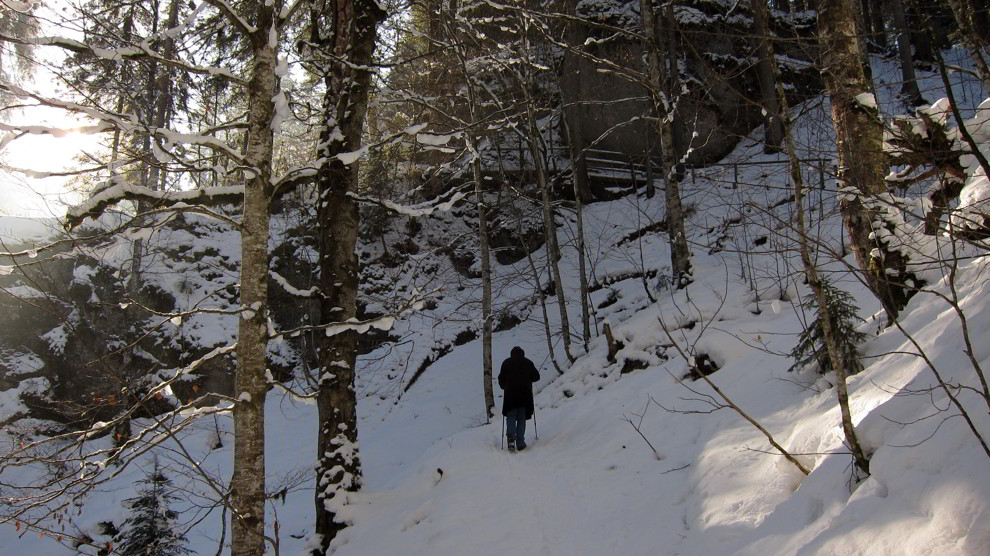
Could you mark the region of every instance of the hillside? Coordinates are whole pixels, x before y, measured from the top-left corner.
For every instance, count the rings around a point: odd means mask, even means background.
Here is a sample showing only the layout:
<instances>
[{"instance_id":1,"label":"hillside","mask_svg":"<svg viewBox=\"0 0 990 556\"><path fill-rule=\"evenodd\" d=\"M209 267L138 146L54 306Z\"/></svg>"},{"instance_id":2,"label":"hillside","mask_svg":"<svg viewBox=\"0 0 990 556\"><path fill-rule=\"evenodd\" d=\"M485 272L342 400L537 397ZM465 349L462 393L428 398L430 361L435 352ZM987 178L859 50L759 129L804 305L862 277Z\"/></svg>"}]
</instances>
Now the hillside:
<instances>
[{"instance_id":1,"label":"hillside","mask_svg":"<svg viewBox=\"0 0 990 556\"><path fill-rule=\"evenodd\" d=\"M751 554L977 555L990 553L990 458L947 395L956 396L977 431L990 434L990 418L973 369L990 363L990 314L985 243L958 245L957 266L926 269L930 290L915 295L896 326L884 328L881 307L849 270L855 263L829 256L843 251L836 193L830 180L811 196L811 218L821 242L820 261L833 283L854 295L868 340L860 348L865 369L849 380L851 403L860 440L871 457L871 476L858 482L843 442L832 376L809 368L792 372L789 354L813 312L800 306L807 291L793 245L791 192L782 158L765 154L756 140L746 140L720 164L693 172L684 199L694 209L691 223L695 281L687 290L673 291L657 278L669 271L668 236L655 225L664 215L663 201L637 193L585 207L584 221L598 287L591 295L597 332L608 321L623 346L610 364L605 338L596 333L589 349L559 375L551 363L527 259L496 265L496 306L507 322L495 338L496 365L518 344L539 367L536 421L529 421L530 449L514 455L502 450L502 419L485 420L480 363L478 279L458 266L451 239L470 234L464 207L419 220L415 251L398 264L371 265L365 277L366 309L376 313L392 310L400 294L428 291L433 303L399 319L388 333L395 339L363 355L358 378L360 441L365 487L347 506L352 523L333 544L337 555L656 554L674 555ZM315 407L273 388L267 403L269 491L283 493L269 504L269 527L283 554L304 554L312 535ZM155 451L183 496L175 505L190 548L200 554L221 553L230 533L212 487L230 476L233 442L228 414L203 417ZM77 551L95 555L109 539L101 522L120 524L151 459L147 453L64 515L65 538L55 539L20 525L0 528L0 552L7 554L75 554L69 535L91 539ZM207 280L195 265L158 268L157 283L175 298L229 285L237 236L218 224L208 237L164 237L209 253L220 276ZM765 437L705 383L686 376L703 353L719 368L710 377L715 385L812 471L807 477L771 449ZM803 157L816 158L830 143L827 102L799 106L799 140ZM559 221L570 313L577 314L573 212L563 211ZM362 254L376 262L409 235L405 218L398 218L381 237L363 241ZM232 340L233 330L221 321L188 324L196 347L205 349ZM808 183L817 184L824 163L806 165ZM946 303L957 292L967 328L965 335L956 309ZM0 472L40 477L43 469L5 469ZM18 399L5 394L0 409L11 412ZM878 62L874 76L882 79L894 69ZM552 327L558 313L552 295L547 302ZM933 368L946 384L972 387L940 389ZM273 348L289 360L296 347ZM554 345L555 357L566 364L561 345ZM193 286L178 286L187 271ZM6 428L3 443L17 442Z\"/></svg>"}]
</instances>

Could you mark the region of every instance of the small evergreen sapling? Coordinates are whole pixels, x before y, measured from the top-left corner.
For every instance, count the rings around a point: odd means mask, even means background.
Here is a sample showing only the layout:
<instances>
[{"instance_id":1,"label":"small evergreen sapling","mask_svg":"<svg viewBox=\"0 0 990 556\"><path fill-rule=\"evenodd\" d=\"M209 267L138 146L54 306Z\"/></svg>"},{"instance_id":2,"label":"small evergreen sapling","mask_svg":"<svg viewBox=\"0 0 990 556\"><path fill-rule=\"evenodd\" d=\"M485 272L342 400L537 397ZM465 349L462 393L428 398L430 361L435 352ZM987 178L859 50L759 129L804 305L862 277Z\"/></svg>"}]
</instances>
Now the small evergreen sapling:
<instances>
[{"instance_id":1,"label":"small evergreen sapling","mask_svg":"<svg viewBox=\"0 0 990 556\"><path fill-rule=\"evenodd\" d=\"M185 546L187 541L177 524L178 513L170 508L171 503L177 500L171 480L164 474L156 458L151 473L138 483L145 485L139 489L138 496L125 500L125 504L130 508L132 514L122 524L120 532L115 539L115 553L128 556L181 556L192 552Z\"/></svg>"},{"instance_id":2,"label":"small evergreen sapling","mask_svg":"<svg viewBox=\"0 0 990 556\"><path fill-rule=\"evenodd\" d=\"M856 374L864 369L859 359L858 346L870 336L857 330L855 326L865 321L858 316L852 296L843 290L836 287L827 280L822 280L822 286L827 302L827 310L834 330L840 356L846 369L847 375ZM794 371L800 369L813 362L817 362L819 373L825 374L833 370L824 339L824 334L821 326L819 308L814 294L808 294L803 301L803 306L814 310L815 318L801 334L797 343L789 355L796 361L788 371Z\"/></svg>"}]
</instances>

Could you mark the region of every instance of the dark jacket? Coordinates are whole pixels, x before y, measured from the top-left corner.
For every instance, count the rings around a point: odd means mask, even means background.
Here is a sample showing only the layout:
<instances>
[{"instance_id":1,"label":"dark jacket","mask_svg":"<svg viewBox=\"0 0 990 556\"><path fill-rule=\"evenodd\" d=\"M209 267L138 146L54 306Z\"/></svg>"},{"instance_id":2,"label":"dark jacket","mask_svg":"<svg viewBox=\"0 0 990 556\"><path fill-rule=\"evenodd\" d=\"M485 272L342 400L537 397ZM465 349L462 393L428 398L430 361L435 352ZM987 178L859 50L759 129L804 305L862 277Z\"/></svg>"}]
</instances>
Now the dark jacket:
<instances>
[{"instance_id":1,"label":"dark jacket","mask_svg":"<svg viewBox=\"0 0 990 556\"><path fill-rule=\"evenodd\" d=\"M540 379L540 375L533 362L525 357L524 351L518 347L514 347L511 352L511 356L502 363L498 379L499 386L504 391L502 411L503 416L507 415L510 410L521 407L526 408L526 419L530 419L534 412L534 404L532 384Z\"/></svg>"}]
</instances>

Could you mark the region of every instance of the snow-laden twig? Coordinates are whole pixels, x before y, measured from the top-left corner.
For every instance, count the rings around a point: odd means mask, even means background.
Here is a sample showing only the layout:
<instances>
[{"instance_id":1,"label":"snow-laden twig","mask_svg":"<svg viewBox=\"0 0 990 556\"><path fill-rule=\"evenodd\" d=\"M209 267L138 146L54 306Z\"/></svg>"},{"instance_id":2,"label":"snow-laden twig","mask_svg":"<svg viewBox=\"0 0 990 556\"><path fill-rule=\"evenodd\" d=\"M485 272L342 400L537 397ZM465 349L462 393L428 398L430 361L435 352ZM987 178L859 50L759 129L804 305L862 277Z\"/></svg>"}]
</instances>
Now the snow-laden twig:
<instances>
[{"instance_id":1,"label":"snow-laden twig","mask_svg":"<svg viewBox=\"0 0 990 556\"><path fill-rule=\"evenodd\" d=\"M444 212L448 211L461 200L469 194L463 191L454 191L446 201L440 201L439 199L418 205L410 206L402 205L386 199L378 199L360 195L356 193L350 193L349 196L358 201L377 205L387 209L395 213L408 216L426 216L431 215L436 212Z\"/></svg>"},{"instance_id":2,"label":"snow-laden twig","mask_svg":"<svg viewBox=\"0 0 990 556\"><path fill-rule=\"evenodd\" d=\"M97 57L111 61L130 60L150 60L193 74L225 77L235 83L243 86L247 86L247 80L236 75L224 68L208 66L199 66L170 58L164 57L150 48L148 41L135 45L113 49L102 48L93 46L81 41L64 37L41 37L19 38L0 32L0 42L4 42L32 46L51 46L78 53L90 53Z\"/></svg>"},{"instance_id":3,"label":"snow-laden twig","mask_svg":"<svg viewBox=\"0 0 990 556\"><path fill-rule=\"evenodd\" d=\"M166 204L175 207L181 203L190 204L217 204L238 202L242 199L244 190L243 185L214 187L181 191L160 191L129 183L118 183L94 195L84 202L68 210L66 216L66 226L70 228L77 226L87 217L95 217L102 213L109 206L124 200L141 201L157 204Z\"/></svg>"}]
</instances>

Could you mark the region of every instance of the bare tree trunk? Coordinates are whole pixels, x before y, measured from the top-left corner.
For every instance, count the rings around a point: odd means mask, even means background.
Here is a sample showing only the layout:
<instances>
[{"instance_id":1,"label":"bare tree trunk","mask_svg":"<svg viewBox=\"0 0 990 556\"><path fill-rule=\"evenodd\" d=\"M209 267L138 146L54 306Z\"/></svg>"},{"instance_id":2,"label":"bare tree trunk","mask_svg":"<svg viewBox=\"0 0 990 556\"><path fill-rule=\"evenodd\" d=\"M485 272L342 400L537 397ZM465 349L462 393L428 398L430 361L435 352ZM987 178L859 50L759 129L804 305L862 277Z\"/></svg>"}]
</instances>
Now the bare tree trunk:
<instances>
[{"instance_id":1,"label":"bare tree trunk","mask_svg":"<svg viewBox=\"0 0 990 556\"><path fill-rule=\"evenodd\" d=\"M590 188L584 151L585 143L581 113L579 109L581 77L579 55L569 49L564 51L562 65L562 74L560 80L560 91L563 102L562 115L566 133L571 163L575 194L583 204L591 202L594 197ZM581 24L575 19L566 23L566 44L572 49L579 49L583 40ZM566 15L575 17L577 0L568 0L565 5Z\"/></svg>"},{"instance_id":2,"label":"bare tree trunk","mask_svg":"<svg viewBox=\"0 0 990 556\"><path fill-rule=\"evenodd\" d=\"M914 63L910 32L905 14L903 0L890 0L897 36L897 40L902 76L902 86L900 92L903 101L910 108L920 106L925 103L918 86L914 69Z\"/></svg>"},{"instance_id":3,"label":"bare tree trunk","mask_svg":"<svg viewBox=\"0 0 990 556\"><path fill-rule=\"evenodd\" d=\"M821 0L818 16L818 30L822 47L823 75L832 106L832 118L836 133L839 162L838 180L840 189L849 188L840 205L854 255L870 289L878 298L887 312L888 321L894 320L914 292L905 286L908 280L918 281L906 271L907 259L900 251L890 249L874 237L873 222L881 219L880 211L867 205L879 194L887 192L885 177L887 168L882 147L883 126L878 115L870 85L863 71L857 33L855 5L852 0Z\"/></svg>"},{"instance_id":4,"label":"bare tree trunk","mask_svg":"<svg viewBox=\"0 0 990 556\"><path fill-rule=\"evenodd\" d=\"M584 237L585 237L583 221L583 205L576 190L575 192L576 236L578 254L579 270L579 276L582 318L582 333L583 345L585 352L588 352L591 339L589 292L588 278Z\"/></svg>"},{"instance_id":5,"label":"bare tree trunk","mask_svg":"<svg viewBox=\"0 0 990 556\"><path fill-rule=\"evenodd\" d=\"M482 293L483 341L483 388L486 413L486 418L490 421L494 416L495 403L493 385L493 347L492 343L493 333L492 280L492 274L490 260L490 249L488 237L488 210L484 198L481 162L474 137L469 130L468 147L473 156L472 165L472 173L475 184L476 201L478 209L480 254L483 292ZM475 99L472 85L468 83L469 97L473 121L475 118ZM464 76L468 75L465 70Z\"/></svg>"},{"instance_id":6,"label":"bare tree trunk","mask_svg":"<svg viewBox=\"0 0 990 556\"><path fill-rule=\"evenodd\" d=\"M767 8L765 0L751 0L751 7L754 19L754 47L757 57L757 71L762 103L764 111L765 133L764 153L770 153L779 152L783 138L783 127L779 117L780 111L778 105L774 71L772 66L775 62L771 57L771 52Z\"/></svg>"},{"instance_id":7,"label":"bare tree trunk","mask_svg":"<svg viewBox=\"0 0 990 556\"><path fill-rule=\"evenodd\" d=\"M471 167L478 211L478 230L482 285L482 302L483 334L482 338L483 356L482 367L483 373L483 390L486 419L490 421L495 415L495 404L493 382L493 314L491 258L488 231L488 208L484 198L482 164L478 147L481 137L475 136L476 130L468 130L465 136L466 146L472 158ZM473 78L467 67L466 55L453 30L447 29L444 33L449 36L454 44L453 51L457 57L467 96L467 106L471 123L480 122L480 107Z\"/></svg>"},{"instance_id":8,"label":"bare tree trunk","mask_svg":"<svg viewBox=\"0 0 990 556\"><path fill-rule=\"evenodd\" d=\"M786 95L779 81L778 68L775 62L769 67L774 74L775 94L781 111L776 115L782 124L785 147L789 162L790 178L794 188L795 206L795 228L797 233L800 254L806 279L815 296L827 351L836 376L837 401L840 407L841 422L846 442L852 452L856 466L862 472L869 476L869 462L860 445L853 424L849 405L847 385L847 370L844 366L829 313L826 295L815 263L812 258L808 235L805 224L803 203L804 187L799 158L791 129L789 106ZM772 60L772 46L770 54Z\"/></svg>"},{"instance_id":9,"label":"bare tree trunk","mask_svg":"<svg viewBox=\"0 0 990 556\"><path fill-rule=\"evenodd\" d=\"M562 109L563 120L566 131L572 170L572 182L575 200L576 227L582 319L582 338L584 350L588 351L591 338L590 314L583 218L583 205L593 199L588 182L588 176L584 150L584 140L581 116L577 105L572 103L578 101L580 88L579 57L571 51L564 51L563 74L561 78L561 96L566 100L570 97L572 104L565 103ZM580 24L575 20L568 21L566 33L567 43L571 48L578 48L582 40ZM569 0L565 7L567 15L575 17L577 0ZM648 183L648 191L652 191L652 183Z\"/></svg>"},{"instance_id":10,"label":"bare tree trunk","mask_svg":"<svg viewBox=\"0 0 990 556\"><path fill-rule=\"evenodd\" d=\"M164 64L151 63L147 94L147 103L151 108L148 112L150 117L147 123L153 128L163 128L172 121L174 96L174 73ZM159 165L164 164L154 156L153 147L154 138L149 136L143 154L144 158L142 176L146 176L143 185L153 190L162 190L166 174ZM139 237L132 242L131 270L127 286L129 296L133 299L137 299L140 288L144 249L144 241ZM166 59L176 59L177 50L175 37L162 34L164 38L160 50L162 57ZM165 29L172 29L178 25L180 0L171 0L165 22ZM159 35L157 10L153 10L153 34ZM129 36L133 13L129 13L125 26L125 35ZM147 203L138 202L137 212L139 216L148 210Z\"/></svg>"},{"instance_id":11,"label":"bare tree trunk","mask_svg":"<svg viewBox=\"0 0 990 556\"><path fill-rule=\"evenodd\" d=\"M483 389L486 413L486 417L489 421L494 417L495 402L493 384L493 315L491 259L488 232L488 214L487 205L484 200L483 179L480 154L477 149L477 141L470 130L468 136L469 148L473 156L472 169L478 209L480 254L483 291L482 296L483 340ZM472 122L477 120L477 101L473 85L467 71L463 57L461 57L463 73L466 78Z\"/></svg>"},{"instance_id":12,"label":"bare tree trunk","mask_svg":"<svg viewBox=\"0 0 990 556\"><path fill-rule=\"evenodd\" d=\"M927 19L927 14L923 12L923 7L911 2L910 2L904 5L906 15L909 23L908 27L912 35L911 41L914 47L914 53L915 59L930 62L934 62L934 50L940 47L936 43L936 37L932 37L926 30L925 19Z\"/></svg>"},{"instance_id":13,"label":"bare tree trunk","mask_svg":"<svg viewBox=\"0 0 990 556\"><path fill-rule=\"evenodd\" d=\"M483 287L482 305L483 329L483 367L484 395L487 419L491 420L494 416L495 404L493 386L493 344L492 273L491 269L487 222L488 218L487 206L483 195L480 157L475 156L472 166L474 175L478 208L481 267Z\"/></svg>"},{"instance_id":14,"label":"bare tree trunk","mask_svg":"<svg viewBox=\"0 0 990 556\"><path fill-rule=\"evenodd\" d=\"M571 350L570 328L562 278L559 267L559 261L561 257L554 214L550 199L549 185L547 181L545 165L539 146L538 138L539 132L532 109L531 103L527 102L528 135L527 140L535 163L538 184L541 194L545 234L547 238L548 260L555 286L555 291L559 307L562 337L567 358L571 363L575 360Z\"/></svg>"},{"instance_id":15,"label":"bare tree trunk","mask_svg":"<svg viewBox=\"0 0 990 556\"><path fill-rule=\"evenodd\" d=\"M359 221L358 204L351 196L358 189L358 163L345 163L339 156L360 149L372 74L371 69L378 25L387 15L374 0L333 0L322 6L313 5L311 27L313 44L318 45L325 58L324 127L321 132L319 156L324 162L317 174L320 264L321 324L328 325L356 318L359 267L356 250ZM349 495L361 487L361 468L359 456L354 373L356 362L357 332L349 331L333 335L318 335L321 372L318 385L317 402L319 425L315 533L319 536L320 548L313 553L324 554L335 537L347 524L340 512L349 501Z\"/></svg>"},{"instance_id":16,"label":"bare tree trunk","mask_svg":"<svg viewBox=\"0 0 990 556\"><path fill-rule=\"evenodd\" d=\"M542 312L544 331L549 357L555 369L559 374L564 374L556 358L549 321L549 316L546 301L546 297L544 293L538 270L533 259L532 251L525 239L521 224L521 219L517 219L517 228L519 236L523 240L528 264L534 281L535 289L535 295L539 298Z\"/></svg>"},{"instance_id":17,"label":"bare tree trunk","mask_svg":"<svg viewBox=\"0 0 990 556\"><path fill-rule=\"evenodd\" d=\"M883 9L884 4L883 0L867 0L870 4L871 21L869 27L871 30L873 40L881 52L886 51L888 47L888 38L885 23Z\"/></svg>"},{"instance_id":18,"label":"bare tree trunk","mask_svg":"<svg viewBox=\"0 0 990 556\"><path fill-rule=\"evenodd\" d=\"M273 145L273 133L271 125L275 111L273 99L277 90L277 45L269 42L269 30L276 30L275 7L264 3L256 7L255 31L250 37L253 53L251 77L248 87L248 139L245 160L252 172L246 182L243 205L240 294L240 303L244 312L238 320L237 369L235 380L235 403L233 411L235 433L233 474L231 480L232 528L231 553L236 556L259 556L265 553L265 488L264 405L267 390L266 371L266 350L268 339L268 251Z\"/></svg>"},{"instance_id":19,"label":"bare tree trunk","mask_svg":"<svg viewBox=\"0 0 990 556\"><path fill-rule=\"evenodd\" d=\"M867 43L872 46L874 51L884 52L887 47L887 38L884 25L882 6L880 0L860 0L860 10L864 27L867 32Z\"/></svg>"},{"instance_id":20,"label":"bare tree trunk","mask_svg":"<svg viewBox=\"0 0 990 556\"><path fill-rule=\"evenodd\" d=\"M836 389L842 425L846 443L852 453L856 466L862 473L869 475L869 461L859 443L852 420L848 396L847 381L848 371L841 356L828 309L827 299L820 276L811 255L806 227L804 221L804 209L803 204L804 188L800 165L789 124L786 130L787 153L789 158L795 201L795 228L797 233L801 258L806 279L815 297L825 344L832 367L836 374Z\"/></svg>"},{"instance_id":21,"label":"bare tree trunk","mask_svg":"<svg viewBox=\"0 0 990 556\"><path fill-rule=\"evenodd\" d=\"M639 0L645 37L650 88L657 119L656 125L661 145L665 183L665 195L673 281L678 289L684 288L692 282L691 274L690 251L687 242L684 223L684 215L679 188L676 151L673 141L673 125L674 115L670 95L675 88L672 84L677 82L676 65L666 71L659 56L660 33L658 29L655 11L651 0ZM673 26L672 11L666 18L668 26ZM674 29L668 29L673 35ZM667 9L673 10L668 4Z\"/></svg>"},{"instance_id":22,"label":"bare tree trunk","mask_svg":"<svg viewBox=\"0 0 990 556\"><path fill-rule=\"evenodd\" d=\"M545 235L547 239L548 259L555 285L555 291L559 308L561 330L566 356L571 364L576 360L572 352L571 334L563 282L559 267L561 253L558 240L556 223L550 197L550 186L548 182L542 135L537 123L534 111L534 100L529 89L531 85L527 75L520 77L520 86L525 106L526 130L524 138L533 161L536 173L537 182L541 195ZM524 41L526 36L526 21L521 19L520 27L523 31ZM525 45L522 52L528 55L529 49Z\"/></svg>"}]
</instances>

